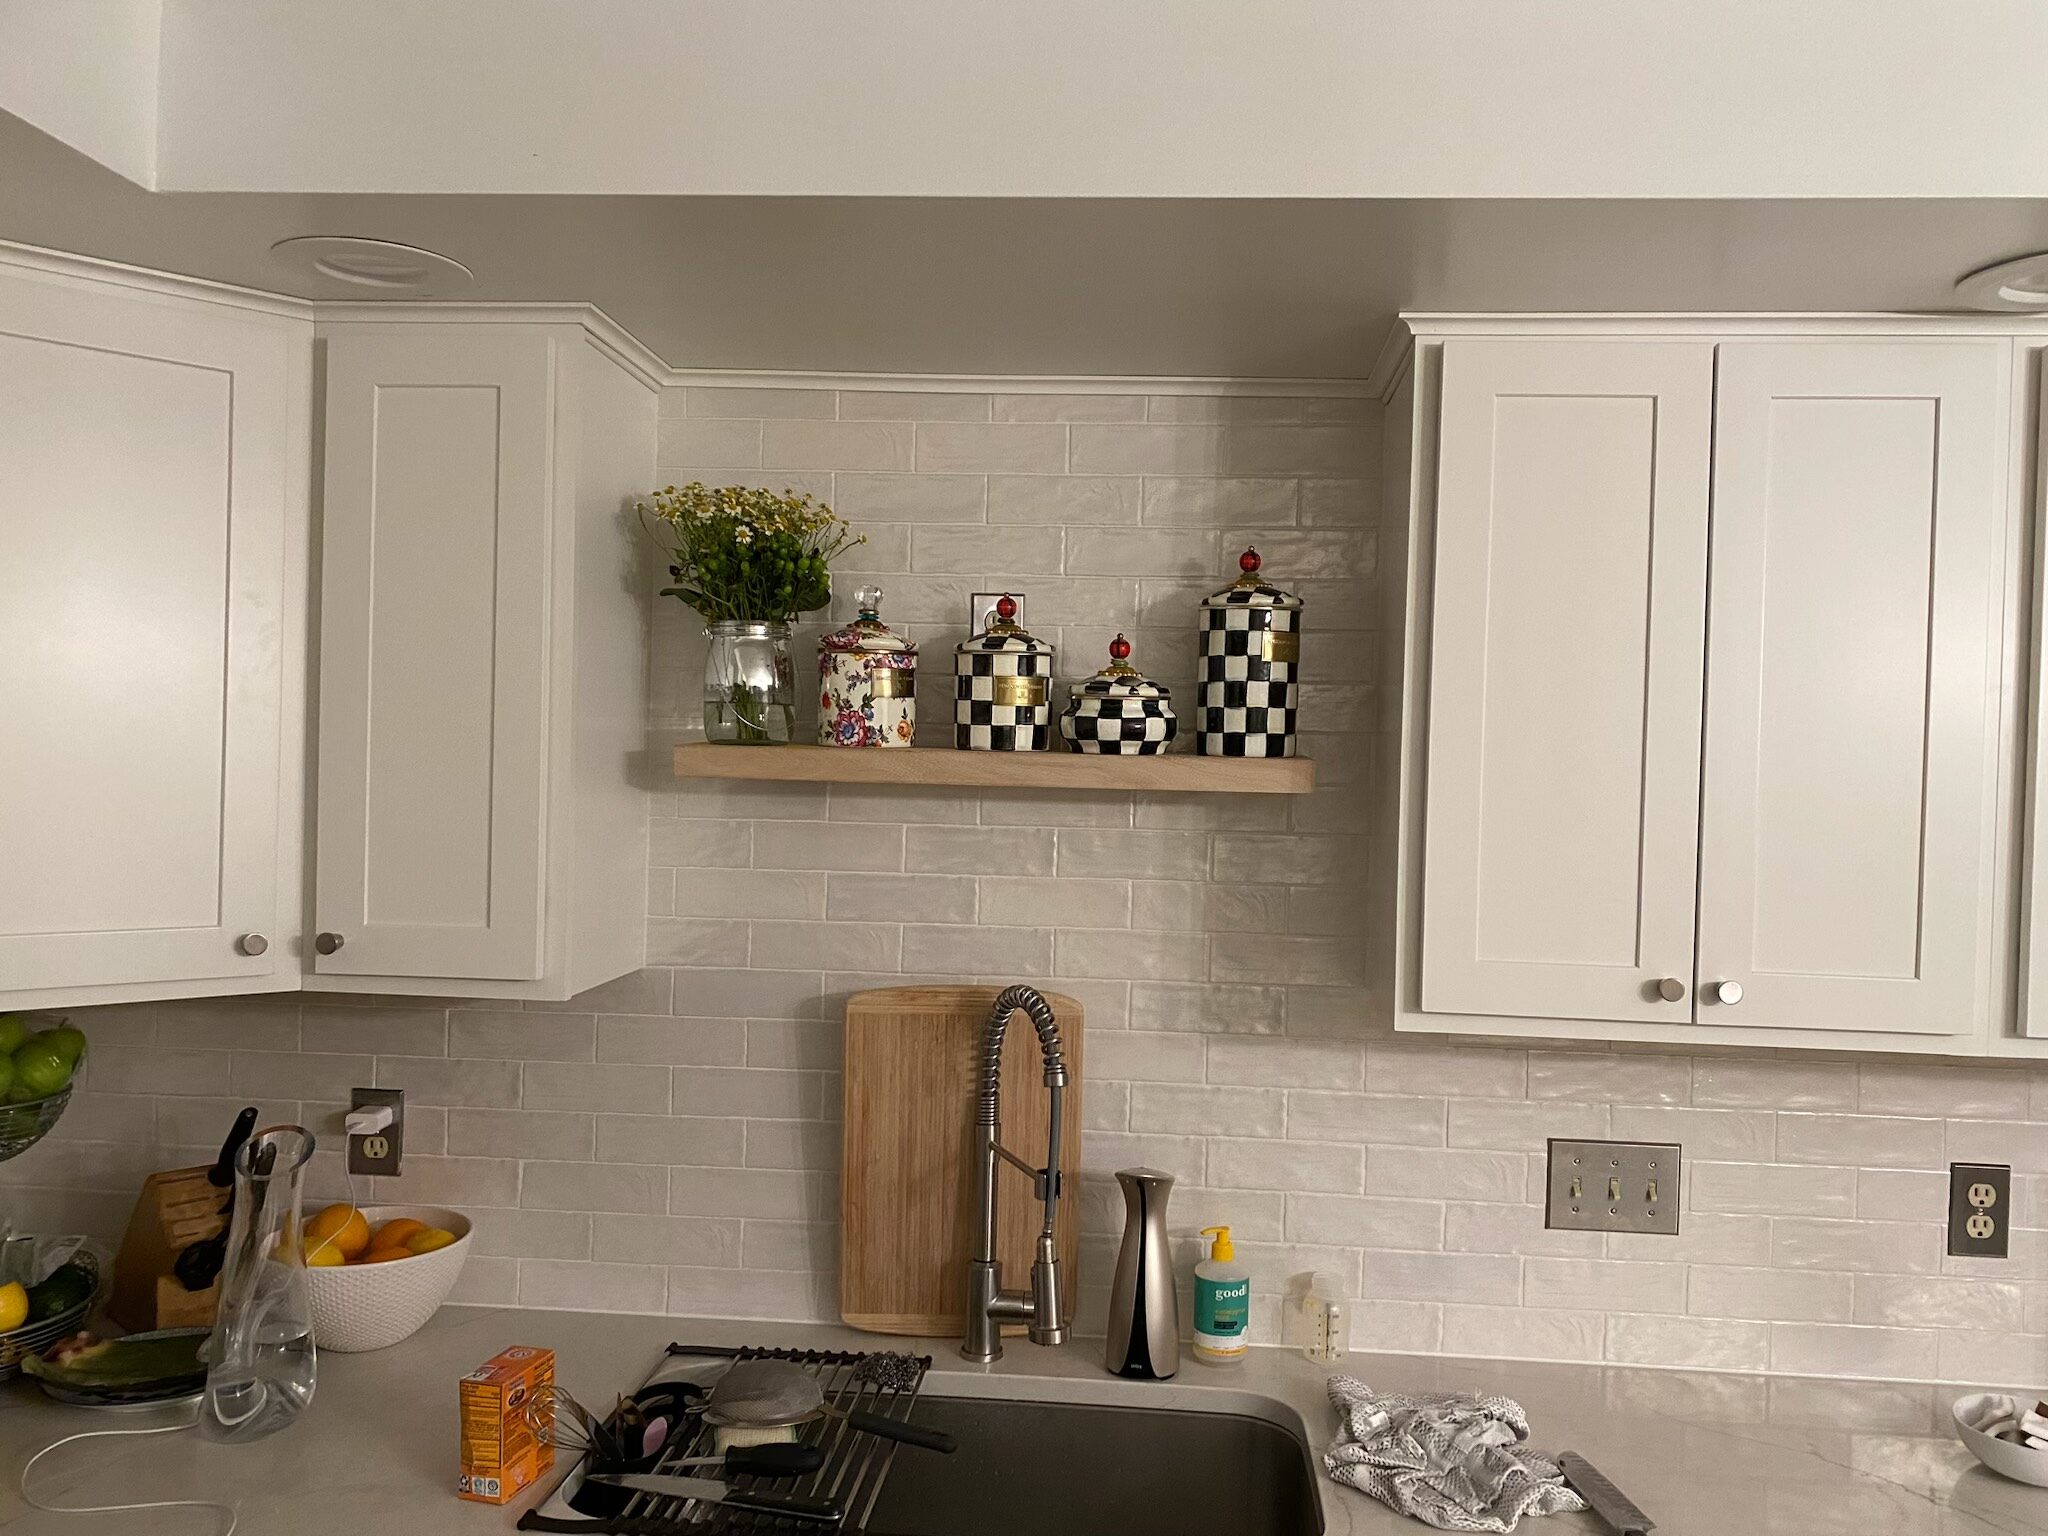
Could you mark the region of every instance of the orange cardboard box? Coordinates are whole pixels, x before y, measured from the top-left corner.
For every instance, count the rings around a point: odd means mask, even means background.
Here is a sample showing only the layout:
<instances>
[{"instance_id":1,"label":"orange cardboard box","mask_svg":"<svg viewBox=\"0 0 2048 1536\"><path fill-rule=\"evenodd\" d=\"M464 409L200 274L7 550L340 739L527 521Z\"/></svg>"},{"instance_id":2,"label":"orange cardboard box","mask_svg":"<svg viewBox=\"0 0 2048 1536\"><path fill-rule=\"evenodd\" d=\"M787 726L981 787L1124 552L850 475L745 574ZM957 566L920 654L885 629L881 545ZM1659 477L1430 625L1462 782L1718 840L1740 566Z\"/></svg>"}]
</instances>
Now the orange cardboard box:
<instances>
[{"instance_id":1,"label":"orange cardboard box","mask_svg":"<svg viewBox=\"0 0 2048 1536\"><path fill-rule=\"evenodd\" d=\"M504 1350L459 1382L460 1436L459 1495L464 1499L498 1505L511 1501L553 1467L553 1441L536 1433L527 1416L528 1403L554 1380L555 1355L551 1349L517 1346Z\"/></svg>"}]
</instances>

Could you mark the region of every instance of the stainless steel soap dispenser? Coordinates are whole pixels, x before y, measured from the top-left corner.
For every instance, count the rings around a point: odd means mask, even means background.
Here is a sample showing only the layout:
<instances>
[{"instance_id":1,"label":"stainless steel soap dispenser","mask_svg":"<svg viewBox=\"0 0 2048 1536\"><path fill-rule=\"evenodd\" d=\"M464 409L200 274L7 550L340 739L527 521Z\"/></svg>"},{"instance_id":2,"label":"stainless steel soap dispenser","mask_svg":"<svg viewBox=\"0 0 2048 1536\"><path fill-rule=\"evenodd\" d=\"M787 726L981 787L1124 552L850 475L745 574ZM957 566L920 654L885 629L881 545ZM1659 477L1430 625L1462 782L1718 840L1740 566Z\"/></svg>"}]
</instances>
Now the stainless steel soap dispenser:
<instances>
[{"instance_id":1,"label":"stainless steel soap dispenser","mask_svg":"<svg viewBox=\"0 0 2048 1536\"><path fill-rule=\"evenodd\" d=\"M1164 1380L1176 1375L1180 1348L1177 1294L1165 1223L1166 1204L1174 1181L1171 1174L1141 1166L1116 1173L1127 1205L1127 1221L1109 1301L1106 1367L1113 1374L1130 1378Z\"/></svg>"}]
</instances>

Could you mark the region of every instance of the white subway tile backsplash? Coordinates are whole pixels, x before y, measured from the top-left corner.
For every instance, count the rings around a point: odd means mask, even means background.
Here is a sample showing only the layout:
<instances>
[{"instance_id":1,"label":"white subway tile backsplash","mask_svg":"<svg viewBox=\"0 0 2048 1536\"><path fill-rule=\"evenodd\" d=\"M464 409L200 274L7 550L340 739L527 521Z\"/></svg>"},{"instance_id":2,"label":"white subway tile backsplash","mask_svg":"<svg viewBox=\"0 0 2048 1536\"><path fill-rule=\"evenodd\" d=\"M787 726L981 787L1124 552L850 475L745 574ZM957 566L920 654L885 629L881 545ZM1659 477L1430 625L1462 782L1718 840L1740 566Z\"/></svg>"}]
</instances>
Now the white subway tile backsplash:
<instances>
[{"instance_id":1,"label":"white subway tile backsplash","mask_svg":"<svg viewBox=\"0 0 2048 1536\"><path fill-rule=\"evenodd\" d=\"M858 585L886 587L885 613L924 647L923 742L950 742L950 657L975 589L1022 587L1032 629L1059 646L1057 700L1122 630L1192 724L1196 608L1250 543L1307 603L1301 744L1323 786L1312 797L1089 794L663 780L661 750L698 719L704 644L691 614L665 601L654 614L647 968L566 1002L529 1004L336 994L79 1009L94 1042L92 1076L42 1156L0 1168L17 1221L118 1235L144 1172L209 1156L241 1096L329 1133L356 1081L405 1086L410 1113L407 1174L379 1197L448 1200L478 1220L464 1300L758 1317L835 1318L843 1005L853 990L910 983L1032 980L1073 995L1085 1010L1079 1298L1098 1328L1123 1214L1112 1171L1145 1162L1177 1175L1170 1215L1186 1263L1196 1225L1230 1222L1261 1284L1254 1336L1275 1338L1285 1279L1324 1270L1353 1303L1353 1347L1607 1362L1614 1401L1711 1414L1697 1379L1631 1367L1702 1366L1946 1376L2025 1385L2047 1377L2048 1104L2044 1067L1391 1038L1378 895L1365 876L1385 869L1395 706L1371 682L1395 617L1382 606L1378 468L1378 403L1357 396L687 386L664 392L660 476L811 490L867 537L838 562L832 621L847 618ZM1552 1231L1544 1226L1543 1141L1557 1135L1680 1140L1687 1148L1678 1237ZM1941 1236L1949 1158L2015 1165L2012 1260L1947 1259ZM1926 1400L1851 1381L1824 1390L1868 1409L1873 1432L1925 1422ZM1801 1425L1803 1382L1768 1388L1773 1423ZM1755 1392L1729 1411L1754 1422L1767 1389L1723 1377L1714 1392ZM806 677L822 614L798 626L794 659ZM321 1155L316 1198L344 1193L336 1157Z\"/></svg>"},{"instance_id":2,"label":"white subway tile backsplash","mask_svg":"<svg viewBox=\"0 0 2048 1536\"><path fill-rule=\"evenodd\" d=\"M1605 1314L1600 1311L1547 1310L1534 1305L1475 1305L1451 1303L1442 1308L1441 1350L1446 1354L1490 1359L1507 1358L1564 1361L1600 1361L1603 1353Z\"/></svg>"},{"instance_id":3,"label":"white subway tile backsplash","mask_svg":"<svg viewBox=\"0 0 2048 1536\"><path fill-rule=\"evenodd\" d=\"M1519 1155L1445 1148L1375 1145L1368 1151L1365 1188L1369 1194L1479 1202L1512 1202L1521 1199L1528 1180L1527 1161Z\"/></svg>"},{"instance_id":4,"label":"white subway tile backsplash","mask_svg":"<svg viewBox=\"0 0 2048 1536\"><path fill-rule=\"evenodd\" d=\"M659 1114L669 1112L670 1090L661 1073L626 1064L531 1061L524 1065L523 1107L531 1109L585 1110ZM680 1069L688 1072L717 1069Z\"/></svg>"},{"instance_id":5,"label":"white subway tile backsplash","mask_svg":"<svg viewBox=\"0 0 2048 1536\"><path fill-rule=\"evenodd\" d=\"M841 390L838 395L838 417L842 420L878 420L924 422L985 422L990 419L991 397L985 394L944 391L876 390Z\"/></svg>"},{"instance_id":6,"label":"white subway tile backsplash","mask_svg":"<svg viewBox=\"0 0 2048 1536\"><path fill-rule=\"evenodd\" d=\"M1850 1216L1855 1213L1857 1176L1854 1169L1705 1161L1688 1146L1690 1207L1694 1211L1799 1216Z\"/></svg>"},{"instance_id":7,"label":"white subway tile backsplash","mask_svg":"<svg viewBox=\"0 0 2048 1536\"><path fill-rule=\"evenodd\" d=\"M1062 473L1067 469L1068 429L1063 423L1000 423L986 425L922 423L916 429L915 466L919 471L991 473Z\"/></svg>"},{"instance_id":8,"label":"white subway tile backsplash","mask_svg":"<svg viewBox=\"0 0 2048 1536\"><path fill-rule=\"evenodd\" d=\"M1207 1152L1206 1179L1211 1188L1355 1194L1361 1190L1362 1149L1356 1146L1258 1139L1220 1138L1212 1140Z\"/></svg>"},{"instance_id":9,"label":"white subway tile backsplash","mask_svg":"<svg viewBox=\"0 0 2048 1536\"><path fill-rule=\"evenodd\" d=\"M1082 425L1071 427L1070 468L1077 473L1168 475L1215 475L1225 468L1225 430L1211 425Z\"/></svg>"},{"instance_id":10,"label":"white subway tile backsplash","mask_svg":"<svg viewBox=\"0 0 2048 1536\"><path fill-rule=\"evenodd\" d=\"M759 420L737 419L692 419L673 417L661 420L657 443L657 465L715 465L757 469L761 466L762 424Z\"/></svg>"},{"instance_id":11,"label":"white subway tile backsplash","mask_svg":"<svg viewBox=\"0 0 2048 1536\"><path fill-rule=\"evenodd\" d=\"M981 523L987 518L990 485L986 476L975 474L850 473L842 471L835 476L835 511L856 523ZM893 601L888 610L892 618L899 616Z\"/></svg>"},{"instance_id":12,"label":"white subway tile backsplash","mask_svg":"<svg viewBox=\"0 0 2048 1536\"><path fill-rule=\"evenodd\" d=\"M1943 1161L1944 1127L1940 1120L1914 1120L1891 1117L1793 1113L1777 1116L1777 1156L1780 1161L1859 1167L1922 1167Z\"/></svg>"},{"instance_id":13,"label":"white subway tile backsplash","mask_svg":"<svg viewBox=\"0 0 2048 1536\"><path fill-rule=\"evenodd\" d=\"M1688 1058L1634 1053L1590 1053L1567 1051L1531 1053L1528 1063L1528 1095L1536 1100L1554 1099L1613 1105L1684 1105L1690 1100L1691 1063Z\"/></svg>"},{"instance_id":14,"label":"white subway tile backsplash","mask_svg":"<svg viewBox=\"0 0 2048 1536\"><path fill-rule=\"evenodd\" d=\"M808 418L829 420L836 415L836 392L829 389L768 387L764 388L743 388L695 385L663 391L662 415L684 414L700 418L766 419ZM683 396L680 413L670 402L678 392Z\"/></svg>"},{"instance_id":15,"label":"white subway tile backsplash","mask_svg":"<svg viewBox=\"0 0 2048 1536\"><path fill-rule=\"evenodd\" d=\"M1310 1040L1280 1041L1241 1039L1218 1039L1208 1043L1209 1079L1214 1082L1344 1091L1357 1089L1362 1082L1363 1052L1359 1046Z\"/></svg>"},{"instance_id":16,"label":"white subway tile backsplash","mask_svg":"<svg viewBox=\"0 0 2048 1536\"><path fill-rule=\"evenodd\" d=\"M592 1016L481 1010L465 1010L454 1013L447 1024L450 1053L458 1057L518 1060L591 1061L595 1059L596 1022Z\"/></svg>"},{"instance_id":17,"label":"white subway tile backsplash","mask_svg":"<svg viewBox=\"0 0 2048 1536\"><path fill-rule=\"evenodd\" d=\"M1734 1371L1766 1370L1770 1362L1770 1324L1725 1319L1619 1314L1609 1314L1603 1355L1609 1361Z\"/></svg>"},{"instance_id":18,"label":"white subway tile backsplash","mask_svg":"<svg viewBox=\"0 0 2048 1536\"><path fill-rule=\"evenodd\" d=\"M1530 1308L1591 1309L1637 1313L1678 1313L1686 1310L1686 1265L1672 1262L1620 1262L1604 1259L1530 1256L1523 1261L1523 1301Z\"/></svg>"},{"instance_id":19,"label":"white subway tile backsplash","mask_svg":"<svg viewBox=\"0 0 2048 1536\"><path fill-rule=\"evenodd\" d=\"M995 475L988 481L987 520L992 524L1027 524L1053 526L1067 529L1095 525L1134 525L1140 521L1142 480L1137 476Z\"/></svg>"},{"instance_id":20,"label":"white subway tile backsplash","mask_svg":"<svg viewBox=\"0 0 2048 1536\"><path fill-rule=\"evenodd\" d=\"M1696 1264L1689 1267L1688 1311L1696 1315L1746 1319L1833 1322L1850 1316L1854 1277L1842 1274L1755 1267Z\"/></svg>"}]
</instances>

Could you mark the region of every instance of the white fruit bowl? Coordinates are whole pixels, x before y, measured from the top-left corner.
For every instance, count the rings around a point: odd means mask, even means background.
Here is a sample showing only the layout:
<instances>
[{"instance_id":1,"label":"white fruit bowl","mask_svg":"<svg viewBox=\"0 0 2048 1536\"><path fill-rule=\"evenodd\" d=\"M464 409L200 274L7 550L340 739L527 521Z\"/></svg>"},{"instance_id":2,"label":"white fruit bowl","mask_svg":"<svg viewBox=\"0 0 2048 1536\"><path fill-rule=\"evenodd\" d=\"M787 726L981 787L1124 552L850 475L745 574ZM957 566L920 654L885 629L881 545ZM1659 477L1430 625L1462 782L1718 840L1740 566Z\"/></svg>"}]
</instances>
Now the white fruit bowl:
<instances>
[{"instance_id":1,"label":"white fruit bowl","mask_svg":"<svg viewBox=\"0 0 2048 1536\"><path fill-rule=\"evenodd\" d=\"M402 1216L455 1233L457 1241L433 1252L366 1266L309 1267L305 1272L317 1347L342 1352L365 1352L394 1345L419 1330L448 1297L465 1263L472 1236L472 1222L454 1210L426 1206L386 1205L359 1208L371 1226Z\"/></svg>"},{"instance_id":2,"label":"white fruit bowl","mask_svg":"<svg viewBox=\"0 0 2048 1536\"><path fill-rule=\"evenodd\" d=\"M1959 1438L1978 1460L1993 1471L2011 1479L2036 1486L2048 1487L2048 1452L2010 1441L1983 1432L1977 1425L1995 1421L2013 1401L2008 1394L1980 1393L1958 1398L1951 1407Z\"/></svg>"}]
</instances>

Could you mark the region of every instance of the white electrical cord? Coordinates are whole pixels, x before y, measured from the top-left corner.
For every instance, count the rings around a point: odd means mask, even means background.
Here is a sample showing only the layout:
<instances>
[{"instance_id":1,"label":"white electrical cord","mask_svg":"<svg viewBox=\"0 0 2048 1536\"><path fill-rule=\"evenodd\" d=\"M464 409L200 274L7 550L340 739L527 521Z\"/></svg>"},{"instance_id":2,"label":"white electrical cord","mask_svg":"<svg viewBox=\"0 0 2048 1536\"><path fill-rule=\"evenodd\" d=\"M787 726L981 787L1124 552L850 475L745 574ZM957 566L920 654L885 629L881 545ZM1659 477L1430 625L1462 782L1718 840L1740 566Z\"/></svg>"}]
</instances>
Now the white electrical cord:
<instances>
[{"instance_id":1,"label":"white electrical cord","mask_svg":"<svg viewBox=\"0 0 2048 1536\"><path fill-rule=\"evenodd\" d=\"M164 1500L108 1505L59 1505L48 1503L30 1493L28 1485L32 1470L45 1456L67 1445L90 1439L161 1435L194 1428L199 1420L196 1413L189 1421L147 1428L88 1431L64 1437L43 1448L30 1457L21 1470L18 1486L21 1499L32 1508L45 1512L67 1514L137 1512L155 1510L188 1509L215 1511L227 1517L219 1536L234 1536L238 1521L236 1506L212 1500Z\"/></svg>"}]
</instances>

